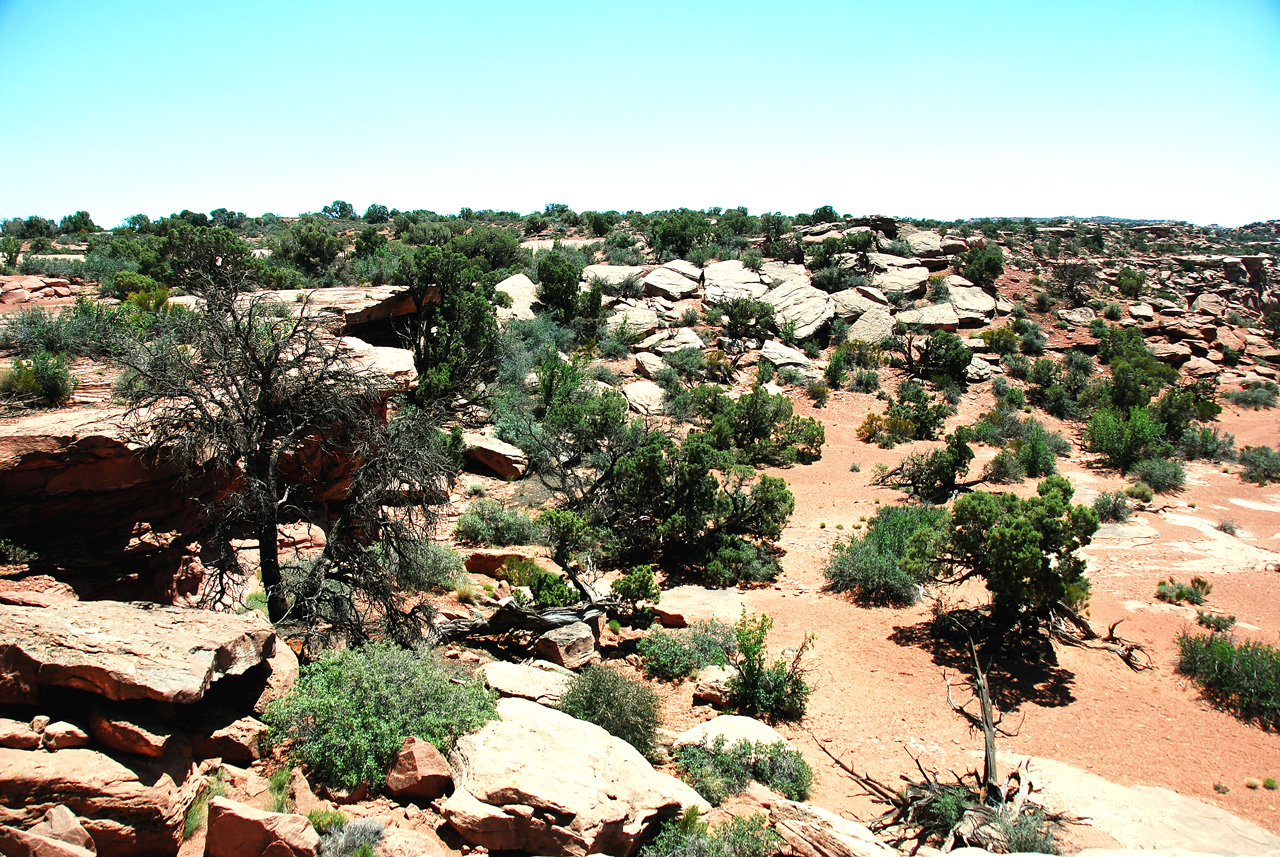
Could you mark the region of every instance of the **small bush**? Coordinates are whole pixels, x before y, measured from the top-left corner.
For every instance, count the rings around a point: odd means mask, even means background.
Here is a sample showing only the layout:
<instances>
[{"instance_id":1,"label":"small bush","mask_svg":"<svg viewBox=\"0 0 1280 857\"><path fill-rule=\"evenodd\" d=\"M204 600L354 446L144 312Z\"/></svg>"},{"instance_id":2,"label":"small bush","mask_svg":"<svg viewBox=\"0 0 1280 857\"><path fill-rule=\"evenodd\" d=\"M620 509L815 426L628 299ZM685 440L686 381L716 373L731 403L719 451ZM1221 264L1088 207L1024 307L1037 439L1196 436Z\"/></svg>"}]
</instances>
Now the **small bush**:
<instances>
[{"instance_id":1,"label":"small bush","mask_svg":"<svg viewBox=\"0 0 1280 857\"><path fill-rule=\"evenodd\" d=\"M1111 321L1120 321L1122 317L1122 309L1117 303L1109 303L1102 312L1103 317Z\"/></svg>"},{"instance_id":2,"label":"small bush","mask_svg":"<svg viewBox=\"0 0 1280 857\"><path fill-rule=\"evenodd\" d=\"M772 619L766 615L752 618L744 615L735 626L738 652L733 665L737 673L729 682L730 703L738 713L753 716L759 715L770 721L780 720L801 720L807 707L810 688L805 679L806 672L802 664L803 658L813 643L813 637L807 636L790 661L779 659L767 665L765 661L767 636L773 625Z\"/></svg>"},{"instance_id":3,"label":"small bush","mask_svg":"<svg viewBox=\"0 0 1280 857\"><path fill-rule=\"evenodd\" d=\"M655 839L640 852L640 857L768 857L778 852L782 844L781 837L768 827L768 819L761 813L748 818L736 817L712 830L699 820L698 810L691 806L681 818L667 823Z\"/></svg>"},{"instance_id":4,"label":"small bush","mask_svg":"<svg viewBox=\"0 0 1280 857\"><path fill-rule=\"evenodd\" d=\"M687 628L675 632L654 631L638 642L637 649L643 660L643 669L648 675L662 679L677 679L689 676L709 665L724 665L736 653L737 643L733 628L717 620L696 621Z\"/></svg>"},{"instance_id":5,"label":"small bush","mask_svg":"<svg viewBox=\"0 0 1280 857\"><path fill-rule=\"evenodd\" d=\"M1198 577L1193 578L1189 584L1181 583L1171 576L1167 582L1163 580L1158 583L1156 596L1159 600L1174 604L1185 602L1198 606L1204 604L1207 597L1212 590L1212 585L1202 578Z\"/></svg>"},{"instance_id":6,"label":"small bush","mask_svg":"<svg viewBox=\"0 0 1280 857\"><path fill-rule=\"evenodd\" d=\"M314 781L331 788L353 790L363 783L379 788L404 739L412 734L446 751L460 735L478 728L495 716L494 697L480 682L449 670L427 650L408 650L377 642L361 648L334 652L303 668L291 692L271 704L265 716L273 745L290 738L289 760L303 767Z\"/></svg>"},{"instance_id":7,"label":"small bush","mask_svg":"<svg viewBox=\"0 0 1280 857\"><path fill-rule=\"evenodd\" d=\"M1236 536L1238 532L1238 528L1235 522L1229 519L1224 519L1217 524L1216 529L1228 535Z\"/></svg>"},{"instance_id":8,"label":"small bush","mask_svg":"<svg viewBox=\"0 0 1280 857\"><path fill-rule=\"evenodd\" d=\"M345 826L349 819L345 813L337 810L315 809L307 813L306 817L316 832L322 836L332 831L338 830Z\"/></svg>"},{"instance_id":9,"label":"small bush","mask_svg":"<svg viewBox=\"0 0 1280 857\"><path fill-rule=\"evenodd\" d=\"M1185 485L1186 477L1185 470L1180 462L1171 459L1149 458L1139 461L1133 468L1133 472L1141 482L1145 483L1157 494L1175 493L1182 490Z\"/></svg>"},{"instance_id":10,"label":"small bush","mask_svg":"<svg viewBox=\"0 0 1280 857\"><path fill-rule=\"evenodd\" d=\"M880 382L879 373L873 370L860 370L855 372L848 388L856 392L869 393L874 392L880 388Z\"/></svg>"},{"instance_id":11,"label":"small bush","mask_svg":"<svg viewBox=\"0 0 1280 857\"><path fill-rule=\"evenodd\" d=\"M1239 460L1242 467L1242 475L1245 480L1261 485L1265 485L1273 481L1280 481L1280 450L1273 450L1268 446L1255 447L1246 445L1239 453Z\"/></svg>"},{"instance_id":12,"label":"small bush","mask_svg":"<svg viewBox=\"0 0 1280 857\"><path fill-rule=\"evenodd\" d=\"M807 394L817 408L824 407L828 400L830 393L830 388L824 384L816 383L811 383L807 390Z\"/></svg>"},{"instance_id":13,"label":"small bush","mask_svg":"<svg viewBox=\"0 0 1280 857\"><path fill-rule=\"evenodd\" d=\"M1025 480L1027 474L1020 461L1017 453L1011 450L1006 449L1000 451L984 469L982 477L983 481L1001 484L1017 484Z\"/></svg>"},{"instance_id":14,"label":"small bush","mask_svg":"<svg viewBox=\"0 0 1280 857\"><path fill-rule=\"evenodd\" d=\"M1264 408L1269 409L1275 408L1280 394L1280 386L1270 381L1244 382L1242 391L1230 391L1223 394L1224 398L1241 407L1256 410Z\"/></svg>"},{"instance_id":15,"label":"small bush","mask_svg":"<svg viewBox=\"0 0 1280 857\"><path fill-rule=\"evenodd\" d=\"M1267 729L1280 729L1280 651L1269 645L1248 640L1237 643L1227 635L1218 633L1192 635L1184 632L1178 638L1179 656L1177 671L1196 680L1213 703L1249 722L1255 722Z\"/></svg>"},{"instance_id":16,"label":"small bush","mask_svg":"<svg viewBox=\"0 0 1280 857\"><path fill-rule=\"evenodd\" d=\"M1125 489L1125 494L1132 499L1141 503L1150 503L1154 498L1154 493L1151 487L1143 482L1138 482L1133 485Z\"/></svg>"},{"instance_id":17,"label":"small bush","mask_svg":"<svg viewBox=\"0 0 1280 857\"><path fill-rule=\"evenodd\" d=\"M1131 517L1132 511L1124 494L1117 492L1101 492L1095 499L1093 506L1100 522L1125 522Z\"/></svg>"},{"instance_id":18,"label":"small bush","mask_svg":"<svg viewBox=\"0 0 1280 857\"><path fill-rule=\"evenodd\" d=\"M538 542L538 527L525 513L505 509L499 501L483 498L473 501L459 518L456 525L455 536L458 540L472 544L493 546L526 545Z\"/></svg>"},{"instance_id":19,"label":"small bush","mask_svg":"<svg viewBox=\"0 0 1280 857\"><path fill-rule=\"evenodd\" d=\"M690 745L677 749L677 764L680 776L712 805L719 805L726 797L744 791L753 779L793 800L803 801L809 796L814 778L812 770L799 752L791 749L783 742L768 744L742 741L726 748L724 736L718 736L711 747Z\"/></svg>"},{"instance_id":20,"label":"small bush","mask_svg":"<svg viewBox=\"0 0 1280 857\"><path fill-rule=\"evenodd\" d=\"M321 835L321 854L325 857L374 857L376 848L382 840L385 830L383 823L375 819L362 818L349 821L342 825L331 829L326 833Z\"/></svg>"},{"instance_id":21,"label":"small bush","mask_svg":"<svg viewBox=\"0 0 1280 857\"><path fill-rule=\"evenodd\" d=\"M1019 380L1026 380L1031 370L1031 364L1029 359L1025 356L1021 354L1008 354L1002 357L1002 361L1008 374L1013 378Z\"/></svg>"},{"instance_id":22,"label":"small bush","mask_svg":"<svg viewBox=\"0 0 1280 857\"><path fill-rule=\"evenodd\" d=\"M559 704L559 709L572 716L595 724L616 737L626 741L647 757L651 757L656 747L657 731L661 724L661 704L657 694L641 680L630 678L615 670L599 664L592 664L574 679Z\"/></svg>"},{"instance_id":23,"label":"small bush","mask_svg":"<svg viewBox=\"0 0 1280 857\"><path fill-rule=\"evenodd\" d=\"M1222 615L1210 614L1200 610L1197 615L1197 621L1200 626L1208 629L1212 632L1219 633L1225 633L1231 629L1236 623L1236 617Z\"/></svg>"},{"instance_id":24,"label":"small bush","mask_svg":"<svg viewBox=\"0 0 1280 857\"><path fill-rule=\"evenodd\" d=\"M74 391L76 384L70 373L66 361L62 356L41 351L35 353L28 363L16 357L10 370L0 370L0 396L10 397L18 400L39 401L50 407L56 407L66 402Z\"/></svg>"},{"instance_id":25,"label":"small bush","mask_svg":"<svg viewBox=\"0 0 1280 857\"><path fill-rule=\"evenodd\" d=\"M1227 432L1220 435L1217 427L1197 426L1193 425L1188 427L1179 440L1177 446L1178 453L1187 460L1205 460L1216 463L1236 460L1235 437Z\"/></svg>"},{"instance_id":26,"label":"small bush","mask_svg":"<svg viewBox=\"0 0 1280 857\"><path fill-rule=\"evenodd\" d=\"M825 588L829 591L849 593L859 604L909 606L918 603L922 581L901 570L900 562L906 551L907 542L920 530L938 526L945 516L945 509L925 506L893 506L880 509L868 524L867 533L861 538L854 536L847 542L837 542L833 547L824 572L827 581Z\"/></svg>"}]
</instances>

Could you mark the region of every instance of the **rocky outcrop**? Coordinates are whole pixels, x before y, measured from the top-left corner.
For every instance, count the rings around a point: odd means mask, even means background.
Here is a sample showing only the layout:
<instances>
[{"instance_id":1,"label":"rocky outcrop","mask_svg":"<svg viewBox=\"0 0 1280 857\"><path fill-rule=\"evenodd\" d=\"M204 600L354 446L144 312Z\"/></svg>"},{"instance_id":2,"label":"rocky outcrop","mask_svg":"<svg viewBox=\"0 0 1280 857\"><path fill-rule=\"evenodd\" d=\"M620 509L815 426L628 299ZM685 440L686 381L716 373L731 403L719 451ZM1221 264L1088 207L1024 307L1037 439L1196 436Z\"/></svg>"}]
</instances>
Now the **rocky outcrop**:
<instances>
[{"instance_id":1,"label":"rocky outcrop","mask_svg":"<svg viewBox=\"0 0 1280 857\"><path fill-rule=\"evenodd\" d=\"M280 650L287 650L263 614L253 611L238 615L142 603L96 602L71 602L43 608L0 605L0 702L25 705L37 702L42 688L59 687L88 691L110 700L148 699L171 703L189 703L199 701L211 684L224 676L240 675Z\"/></svg>"},{"instance_id":2,"label":"rocky outcrop","mask_svg":"<svg viewBox=\"0 0 1280 857\"><path fill-rule=\"evenodd\" d=\"M517 697L548 705L556 704L568 689L572 679L569 674L527 665L500 661L495 661L483 665L481 669L486 685L503 697Z\"/></svg>"},{"instance_id":3,"label":"rocky outcrop","mask_svg":"<svg viewBox=\"0 0 1280 857\"><path fill-rule=\"evenodd\" d=\"M788 281L767 292L762 299L773 306L775 311L775 322L780 326L789 322L795 323L795 336L799 339L808 338L836 314L830 296L825 292L810 285L806 278Z\"/></svg>"},{"instance_id":4,"label":"rocky outcrop","mask_svg":"<svg viewBox=\"0 0 1280 857\"><path fill-rule=\"evenodd\" d=\"M626 399L631 410L642 415L656 415L662 412L665 400L665 394L661 387L653 381L645 380L638 380L622 387L621 391Z\"/></svg>"},{"instance_id":5,"label":"rocky outcrop","mask_svg":"<svg viewBox=\"0 0 1280 857\"><path fill-rule=\"evenodd\" d=\"M209 804L205 856L210 857L318 857L320 850L320 838L306 817L300 815L265 812L224 797L213 797Z\"/></svg>"},{"instance_id":6,"label":"rocky outcrop","mask_svg":"<svg viewBox=\"0 0 1280 857\"><path fill-rule=\"evenodd\" d=\"M711 747L718 738L723 738L726 748L741 742L748 742L768 744L784 742L783 737L773 728L762 722L746 716L726 714L714 718L689 729L678 736L675 742L675 746L698 745Z\"/></svg>"},{"instance_id":7,"label":"rocky outcrop","mask_svg":"<svg viewBox=\"0 0 1280 857\"><path fill-rule=\"evenodd\" d=\"M707 812L708 804L689 787L674 777L656 772L632 746L594 725L526 700L505 698L498 703L500 719L458 740L456 768L463 771L453 794L438 805L443 816L465 841L494 850L519 850L543 855L583 857L588 854L632 855L645 834L691 805Z\"/></svg>"},{"instance_id":8,"label":"rocky outcrop","mask_svg":"<svg viewBox=\"0 0 1280 857\"><path fill-rule=\"evenodd\" d=\"M185 811L199 789L200 779L174 765L168 769L148 761L127 764L92 750L76 749L49 752L0 749L0 824L26 829L38 823L44 814L57 805L64 804L76 815L95 843L100 857L124 857L174 854L178 848Z\"/></svg>"},{"instance_id":9,"label":"rocky outcrop","mask_svg":"<svg viewBox=\"0 0 1280 857\"><path fill-rule=\"evenodd\" d=\"M595 638L591 627L583 622L575 622L548 631L541 635L534 644L533 650L535 654L553 663L568 669L575 669L600 658L595 649Z\"/></svg>"},{"instance_id":10,"label":"rocky outcrop","mask_svg":"<svg viewBox=\"0 0 1280 857\"><path fill-rule=\"evenodd\" d=\"M660 297L673 301L678 301L695 295L701 288L697 279L693 279L681 272L668 267L659 267L648 273L642 280L647 295Z\"/></svg>"},{"instance_id":11,"label":"rocky outcrop","mask_svg":"<svg viewBox=\"0 0 1280 857\"><path fill-rule=\"evenodd\" d=\"M464 433L463 438L465 457L484 466L503 479L520 479L528 469L528 457L518 447L487 435L476 433Z\"/></svg>"},{"instance_id":12,"label":"rocky outcrop","mask_svg":"<svg viewBox=\"0 0 1280 857\"><path fill-rule=\"evenodd\" d=\"M849 329L848 336L849 341L860 341L874 344L891 335L895 326L894 318L885 310L878 308L873 308L861 315Z\"/></svg>"},{"instance_id":13,"label":"rocky outcrop","mask_svg":"<svg viewBox=\"0 0 1280 857\"><path fill-rule=\"evenodd\" d=\"M776 798L770 802L769 815L771 825L798 857L897 857L898 852L879 841L867 827L815 806Z\"/></svg>"},{"instance_id":14,"label":"rocky outcrop","mask_svg":"<svg viewBox=\"0 0 1280 857\"><path fill-rule=\"evenodd\" d=\"M760 358L768 361L776 367L783 367L787 366L805 368L811 366L811 361L800 351L773 340L769 340L763 343L760 352Z\"/></svg>"},{"instance_id":15,"label":"rocky outcrop","mask_svg":"<svg viewBox=\"0 0 1280 857\"><path fill-rule=\"evenodd\" d=\"M897 314L896 321L908 326L917 325L930 330L956 331L959 326L959 318L951 303L928 306L913 310L904 311Z\"/></svg>"},{"instance_id":16,"label":"rocky outcrop","mask_svg":"<svg viewBox=\"0 0 1280 857\"><path fill-rule=\"evenodd\" d=\"M511 299L511 307L497 307L497 315L500 320L516 319L523 320L531 320L536 316L532 306L537 302L537 287L529 277L523 273L519 273L507 278L497 284L494 290L506 293Z\"/></svg>"}]
</instances>

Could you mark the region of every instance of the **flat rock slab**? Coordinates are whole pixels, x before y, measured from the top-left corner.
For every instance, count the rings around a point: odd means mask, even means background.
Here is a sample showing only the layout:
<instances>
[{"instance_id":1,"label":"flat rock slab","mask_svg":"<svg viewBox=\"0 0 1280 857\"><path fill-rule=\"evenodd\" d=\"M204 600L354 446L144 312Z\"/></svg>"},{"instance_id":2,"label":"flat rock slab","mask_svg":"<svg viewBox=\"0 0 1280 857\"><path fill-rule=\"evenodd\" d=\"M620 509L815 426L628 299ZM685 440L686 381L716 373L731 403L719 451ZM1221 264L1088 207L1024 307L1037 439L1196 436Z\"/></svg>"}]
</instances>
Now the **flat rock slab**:
<instances>
[{"instance_id":1,"label":"flat rock slab","mask_svg":"<svg viewBox=\"0 0 1280 857\"><path fill-rule=\"evenodd\" d=\"M18 704L32 701L41 686L58 686L86 690L115 701L147 698L163 702L188 703L198 701L213 682L225 675L239 675L272 655L280 643L269 621L257 610L238 615L146 603L148 602L68 602L44 608L0 605L0 701Z\"/></svg>"},{"instance_id":2,"label":"flat rock slab","mask_svg":"<svg viewBox=\"0 0 1280 857\"><path fill-rule=\"evenodd\" d=\"M661 602L652 608L659 623L666 627L682 628L694 621L714 619L731 625L740 618L745 607L745 600L737 589L708 589L695 585L684 585L663 591Z\"/></svg>"},{"instance_id":3,"label":"flat rock slab","mask_svg":"<svg viewBox=\"0 0 1280 857\"><path fill-rule=\"evenodd\" d=\"M1031 762L1031 772L1042 789L1041 802L1052 808L1087 817L1090 825L1110 835L1127 848L1144 850L1173 849L1222 855L1260 855L1280 849L1280 837L1221 809L1162 788L1147 786L1123 786L1056 760L1035 758ZM1017 757L1006 756L1001 759L1004 764L1016 764Z\"/></svg>"},{"instance_id":4,"label":"flat rock slab","mask_svg":"<svg viewBox=\"0 0 1280 857\"><path fill-rule=\"evenodd\" d=\"M726 750L741 742L768 744L786 743L784 738L770 726L756 719L739 715L726 714L718 716L681 733L675 741L676 746L702 745L709 748L713 746L717 738L723 738Z\"/></svg>"},{"instance_id":5,"label":"flat rock slab","mask_svg":"<svg viewBox=\"0 0 1280 857\"><path fill-rule=\"evenodd\" d=\"M481 668L487 686L503 697L514 697L528 699L542 704L555 705L568 689L572 679L569 674L526 665L500 661L483 664Z\"/></svg>"}]
</instances>

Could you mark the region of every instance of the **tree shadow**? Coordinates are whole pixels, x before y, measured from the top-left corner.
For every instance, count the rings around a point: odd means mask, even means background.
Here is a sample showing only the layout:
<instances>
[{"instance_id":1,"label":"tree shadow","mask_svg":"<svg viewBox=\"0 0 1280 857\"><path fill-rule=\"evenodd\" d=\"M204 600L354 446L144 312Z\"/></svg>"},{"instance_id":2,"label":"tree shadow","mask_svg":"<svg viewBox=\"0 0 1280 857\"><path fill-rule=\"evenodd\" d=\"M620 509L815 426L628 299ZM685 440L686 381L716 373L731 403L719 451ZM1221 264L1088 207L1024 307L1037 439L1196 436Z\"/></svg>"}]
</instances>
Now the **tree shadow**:
<instances>
[{"instance_id":1,"label":"tree shadow","mask_svg":"<svg viewBox=\"0 0 1280 857\"><path fill-rule=\"evenodd\" d=\"M1075 674L1059 665L1051 641L1042 634L991 635L975 631L973 637L981 664L986 673L992 701L1003 711L1015 711L1024 703L1048 707L1062 707L1077 701L1072 691L1075 681ZM938 621L925 621L915 625L895 627L888 639L899 645L918 648L930 653L934 663L972 679L975 673L968 637L961 631L944 629ZM962 689L955 700L958 705L968 697Z\"/></svg>"}]
</instances>

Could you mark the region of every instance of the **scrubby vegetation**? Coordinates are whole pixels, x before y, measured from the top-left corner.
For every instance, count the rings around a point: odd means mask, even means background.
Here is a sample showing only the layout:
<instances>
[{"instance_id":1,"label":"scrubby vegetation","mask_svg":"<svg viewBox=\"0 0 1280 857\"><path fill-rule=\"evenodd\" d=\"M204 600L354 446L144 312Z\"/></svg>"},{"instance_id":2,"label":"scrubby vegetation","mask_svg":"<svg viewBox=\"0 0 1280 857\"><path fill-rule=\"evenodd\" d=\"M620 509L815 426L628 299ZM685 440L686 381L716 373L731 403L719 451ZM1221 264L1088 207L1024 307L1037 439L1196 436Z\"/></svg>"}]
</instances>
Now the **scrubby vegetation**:
<instances>
[{"instance_id":1,"label":"scrubby vegetation","mask_svg":"<svg viewBox=\"0 0 1280 857\"><path fill-rule=\"evenodd\" d=\"M737 638L733 628L715 620L700 620L692 623L688 628L675 631L654 630L638 642L637 649L643 660L644 671L651 676L662 679L679 679L692 675L705 666L726 664L737 652Z\"/></svg>"},{"instance_id":2,"label":"scrubby vegetation","mask_svg":"<svg viewBox=\"0 0 1280 857\"><path fill-rule=\"evenodd\" d=\"M657 745L657 731L661 724L661 704L657 694L641 680L630 678L610 667L593 663L575 677L559 703L559 709L574 717L593 723L630 744L648 758L653 755Z\"/></svg>"},{"instance_id":3,"label":"scrubby vegetation","mask_svg":"<svg viewBox=\"0 0 1280 857\"><path fill-rule=\"evenodd\" d=\"M1222 708L1235 714L1247 722L1253 722L1269 730L1280 729L1280 651L1267 644L1250 640L1236 641L1225 633L1193 634L1184 631L1178 638L1179 657L1177 671L1191 678L1201 685L1207 698Z\"/></svg>"},{"instance_id":4,"label":"scrubby vegetation","mask_svg":"<svg viewBox=\"0 0 1280 857\"><path fill-rule=\"evenodd\" d=\"M929 580L929 576L919 576L920 569L912 569L913 576L901 568L908 543L919 530L936 528L945 521L947 514L944 508L923 506L883 507L868 523L866 533L863 537L853 536L834 545L824 573L827 579L826 588L831 591L849 593L857 602L870 605L911 606L919 601L922 585Z\"/></svg>"},{"instance_id":5,"label":"scrubby vegetation","mask_svg":"<svg viewBox=\"0 0 1280 857\"><path fill-rule=\"evenodd\" d=\"M727 747L724 736L717 736L711 746L695 744L677 748L677 764L680 776L711 804L718 805L727 797L745 790L753 779L792 800L801 801L807 800L814 781L813 771L800 753L782 742L771 744L742 741Z\"/></svg>"}]
</instances>

